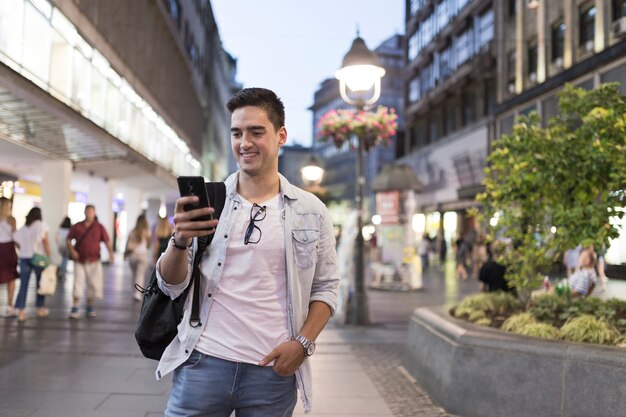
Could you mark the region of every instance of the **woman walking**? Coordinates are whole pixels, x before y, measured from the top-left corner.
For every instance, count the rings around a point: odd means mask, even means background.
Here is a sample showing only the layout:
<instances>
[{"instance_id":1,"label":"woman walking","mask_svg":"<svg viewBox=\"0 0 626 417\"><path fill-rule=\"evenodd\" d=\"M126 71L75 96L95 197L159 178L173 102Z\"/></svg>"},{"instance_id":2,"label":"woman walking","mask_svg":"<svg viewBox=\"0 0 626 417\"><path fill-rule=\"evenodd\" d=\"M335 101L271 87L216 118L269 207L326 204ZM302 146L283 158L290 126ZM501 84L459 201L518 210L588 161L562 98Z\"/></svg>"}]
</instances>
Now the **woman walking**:
<instances>
[{"instance_id":1,"label":"woman walking","mask_svg":"<svg viewBox=\"0 0 626 417\"><path fill-rule=\"evenodd\" d=\"M31 272L35 272L37 286L38 288L43 269L32 265L31 260L34 254L44 254L50 259L50 249L48 237L48 226L42 220L41 208L37 207L33 207L29 212L26 217L25 225L14 234L14 239L20 250L19 258L20 260L20 285L15 307L17 310L18 320L22 322L26 320L25 306ZM38 317L46 317L49 313L48 309L44 307L45 297L37 293L36 299L37 313Z\"/></svg>"},{"instance_id":2,"label":"woman walking","mask_svg":"<svg viewBox=\"0 0 626 417\"><path fill-rule=\"evenodd\" d=\"M0 197L0 284L7 284L7 298L6 317L14 317L16 314L13 304L15 289L15 281L18 276L17 267L17 255L13 238L13 234L16 229L15 219L11 215L11 201L5 197Z\"/></svg>"},{"instance_id":3,"label":"woman walking","mask_svg":"<svg viewBox=\"0 0 626 417\"><path fill-rule=\"evenodd\" d=\"M150 238L149 226L144 214L137 217L135 228L130 232L126 246L125 255L129 261L133 275L134 280L134 284L141 287L145 287L145 276L148 262ZM134 291L134 298L138 301L142 300L140 292Z\"/></svg>"},{"instance_id":4,"label":"woman walking","mask_svg":"<svg viewBox=\"0 0 626 417\"><path fill-rule=\"evenodd\" d=\"M167 217L159 217L158 223L154 233L155 237L154 241L155 241L153 253L153 261L155 264L160 256L166 249L173 233L173 228L170 223Z\"/></svg>"}]
</instances>

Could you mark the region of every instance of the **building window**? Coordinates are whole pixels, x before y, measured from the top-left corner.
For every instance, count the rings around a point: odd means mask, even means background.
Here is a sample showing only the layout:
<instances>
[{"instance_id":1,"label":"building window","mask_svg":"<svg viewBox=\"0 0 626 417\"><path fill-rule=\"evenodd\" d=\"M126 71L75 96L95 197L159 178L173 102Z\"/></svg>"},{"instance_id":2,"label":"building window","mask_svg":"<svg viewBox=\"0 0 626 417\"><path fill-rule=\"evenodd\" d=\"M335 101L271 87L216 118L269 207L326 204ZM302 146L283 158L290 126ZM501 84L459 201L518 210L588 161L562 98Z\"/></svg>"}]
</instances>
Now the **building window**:
<instances>
[{"instance_id":1,"label":"building window","mask_svg":"<svg viewBox=\"0 0 626 417\"><path fill-rule=\"evenodd\" d=\"M508 15L509 17L513 17L516 13L516 8L517 0L508 0Z\"/></svg>"},{"instance_id":2,"label":"building window","mask_svg":"<svg viewBox=\"0 0 626 417\"><path fill-rule=\"evenodd\" d=\"M616 20L625 16L626 16L626 0L613 0L613 20Z\"/></svg>"},{"instance_id":3,"label":"building window","mask_svg":"<svg viewBox=\"0 0 626 417\"><path fill-rule=\"evenodd\" d=\"M473 92L469 92L463 95L462 112L462 123L464 127L472 123L476 120L476 97Z\"/></svg>"},{"instance_id":4,"label":"building window","mask_svg":"<svg viewBox=\"0 0 626 417\"><path fill-rule=\"evenodd\" d=\"M507 91L511 94L515 92L516 68L515 70L516 64L515 50L513 50L508 53L507 58Z\"/></svg>"},{"instance_id":5,"label":"building window","mask_svg":"<svg viewBox=\"0 0 626 417\"><path fill-rule=\"evenodd\" d=\"M595 6L588 7L582 10L579 16L579 25L580 29L579 38L579 45L587 47L589 43L593 47L593 43L595 34L595 22L596 10Z\"/></svg>"},{"instance_id":6,"label":"building window","mask_svg":"<svg viewBox=\"0 0 626 417\"><path fill-rule=\"evenodd\" d=\"M180 29L181 21L181 8L180 4L178 0L165 0L165 3L166 7L170 14L172 19L176 24Z\"/></svg>"},{"instance_id":7,"label":"building window","mask_svg":"<svg viewBox=\"0 0 626 417\"><path fill-rule=\"evenodd\" d=\"M538 50L536 41L530 43L528 47L528 73L529 79L532 83L536 81L537 70L538 64Z\"/></svg>"},{"instance_id":8,"label":"building window","mask_svg":"<svg viewBox=\"0 0 626 417\"><path fill-rule=\"evenodd\" d=\"M551 54L552 62L554 62L557 67L561 67L564 54L565 30L565 23L561 22L552 27L551 34L552 43L551 50ZM556 63L560 61L560 66Z\"/></svg>"},{"instance_id":9,"label":"building window","mask_svg":"<svg viewBox=\"0 0 626 417\"><path fill-rule=\"evenodd\" d=\"M453 42L458 67L459 66L466 62L470 58L472 54L471 46L472 46L471 38L472 28L469 28L466 30L457 37L455 37Z\"/></svg>"},{"instance_id":10,"label":"building window","mask_svg":"<svg viewBox=\"0 0 626 417\"><path fill-rule=\"evenodd\" d=\"M408 47L408 61L410 62L414 60L417 56L418 54L418 33L417 31L409 38Z\"/></svg>"},{"instance_id":11,"label":"building window","mask_svg":"<svg viewBox=\"0 0 626 417\"><path fill-rule=\"evenodd\" d=\"M413 79L412 79L409 84L409 96L408 98L410 103L412 103L417 102L420 98L420 81L418 77L417 77Z\"/></svg>"},{"instance_id":12,"label":"building window","mask_svg":"<svg viewBox=\"0 0 626 417\"><path fill-rule=\"evenodd\" d=\"M478 23L479 26L478 31L478 46L479 48L486 44L492 40L494 36L494 18L493 9L490 9L478 17Z\"/></svg>"}]
</instances>

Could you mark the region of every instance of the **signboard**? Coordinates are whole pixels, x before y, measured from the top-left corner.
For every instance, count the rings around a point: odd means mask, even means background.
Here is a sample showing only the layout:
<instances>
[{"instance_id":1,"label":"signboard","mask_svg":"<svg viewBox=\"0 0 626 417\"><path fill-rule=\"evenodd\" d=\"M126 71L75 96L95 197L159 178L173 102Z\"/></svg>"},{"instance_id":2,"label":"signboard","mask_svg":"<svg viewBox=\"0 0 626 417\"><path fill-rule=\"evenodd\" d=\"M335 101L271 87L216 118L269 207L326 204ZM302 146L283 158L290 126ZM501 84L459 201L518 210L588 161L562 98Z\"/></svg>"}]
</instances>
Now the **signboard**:
<instances>
[{"instance_id":1,"label":"signboard","mask_svg":"<svg viewBox=\"0 0 626 417\"><path fill-rule=\"evenodd\" d=\"M389 191L387 192L380 192L376 193L376 213L381 216L381 224L398 224L400 215L400 191Z\"/></svg>"}]
</instances>

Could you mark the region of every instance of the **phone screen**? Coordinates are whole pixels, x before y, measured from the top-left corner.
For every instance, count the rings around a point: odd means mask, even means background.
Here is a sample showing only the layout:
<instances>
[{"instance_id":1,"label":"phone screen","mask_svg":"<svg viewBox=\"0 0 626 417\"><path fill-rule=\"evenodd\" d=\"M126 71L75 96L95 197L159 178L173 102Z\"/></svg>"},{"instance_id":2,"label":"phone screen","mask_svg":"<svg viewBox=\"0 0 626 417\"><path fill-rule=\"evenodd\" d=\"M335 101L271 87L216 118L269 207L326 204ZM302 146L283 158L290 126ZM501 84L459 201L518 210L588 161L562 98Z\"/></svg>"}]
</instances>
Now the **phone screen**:
<instances>
[{"instance_id":1,"label":"phone screen","mask_svg":"<svg viewBox=\"0 0 626 417\"><path fill-rule=\"evenodd\" d=\"M181 176L177 178L180 194L182 197L189 196L197 196L200 200L194 204L186 204L183 210L188 211L199 208L210 207L210 203L205 184L204 178L200 176ZM207 215L194 218L193 221L201 221L212 220L212 215Z\"/></svg>"}]
</instances>

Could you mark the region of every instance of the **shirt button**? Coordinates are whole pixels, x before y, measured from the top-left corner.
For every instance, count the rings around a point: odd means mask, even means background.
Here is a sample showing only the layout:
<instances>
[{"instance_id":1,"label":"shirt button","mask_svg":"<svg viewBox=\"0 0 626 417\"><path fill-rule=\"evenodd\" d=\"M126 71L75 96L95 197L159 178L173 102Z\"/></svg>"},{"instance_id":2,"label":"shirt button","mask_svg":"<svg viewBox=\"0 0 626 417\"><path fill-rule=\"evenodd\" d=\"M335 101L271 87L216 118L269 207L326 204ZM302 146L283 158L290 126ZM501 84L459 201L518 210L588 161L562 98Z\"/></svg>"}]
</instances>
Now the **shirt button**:
<instances>
[{"instance_id":1,"label":"shirt button","mask_svg":"<svg viewBox=\"0 0 626 417\"><path fill-rule=\"evenodd\" d=\"M190 352L186 349L185 352L187 354Z\"/></svg>"},{"instance_id":2,"label":"shirt button","mask_svg":"<svg viewBox=\"0 0 626 417\"><path fill-rule=\"evenodd\" d=\"M308 240L305 236L303 240L306 241Z\"/></svg>"},{"instance_id":3,"label":"shirt button","mask_svg":"<svg viewBox=\"0 0 626 417\"><path fill-rule=\"evenodd\" d=\"M208 298L211 298L212 296L212 295L210 292L208 295Z\"/></svg>"},{"instance_id":4,"label":"shirt button","mask_svg":"<svg viewBox=\"0 0 626 417\"><path fill-rule=\"evenodd\" d=\"M228 238L228 235L224 235L224 238Z\"/></svg>"},{"instance_id":5,"label":"shirt button","mask_svg":"<svg viewBox=\"0 0 626 417\"><path fill-rule=\"evenodd\" d=\"M218 264L218 266L221 266L222 265L220 261Z\"/></svg>"},{"instance_id":6,"label":"shirt button","mask_svg":"<svg viewBox=\"0 0 626 417\"><path fill-rule=\"evenodd\" d=\"M237 210L237 207L232 208L235 210Z\"/></svg>"}]
</instances>

